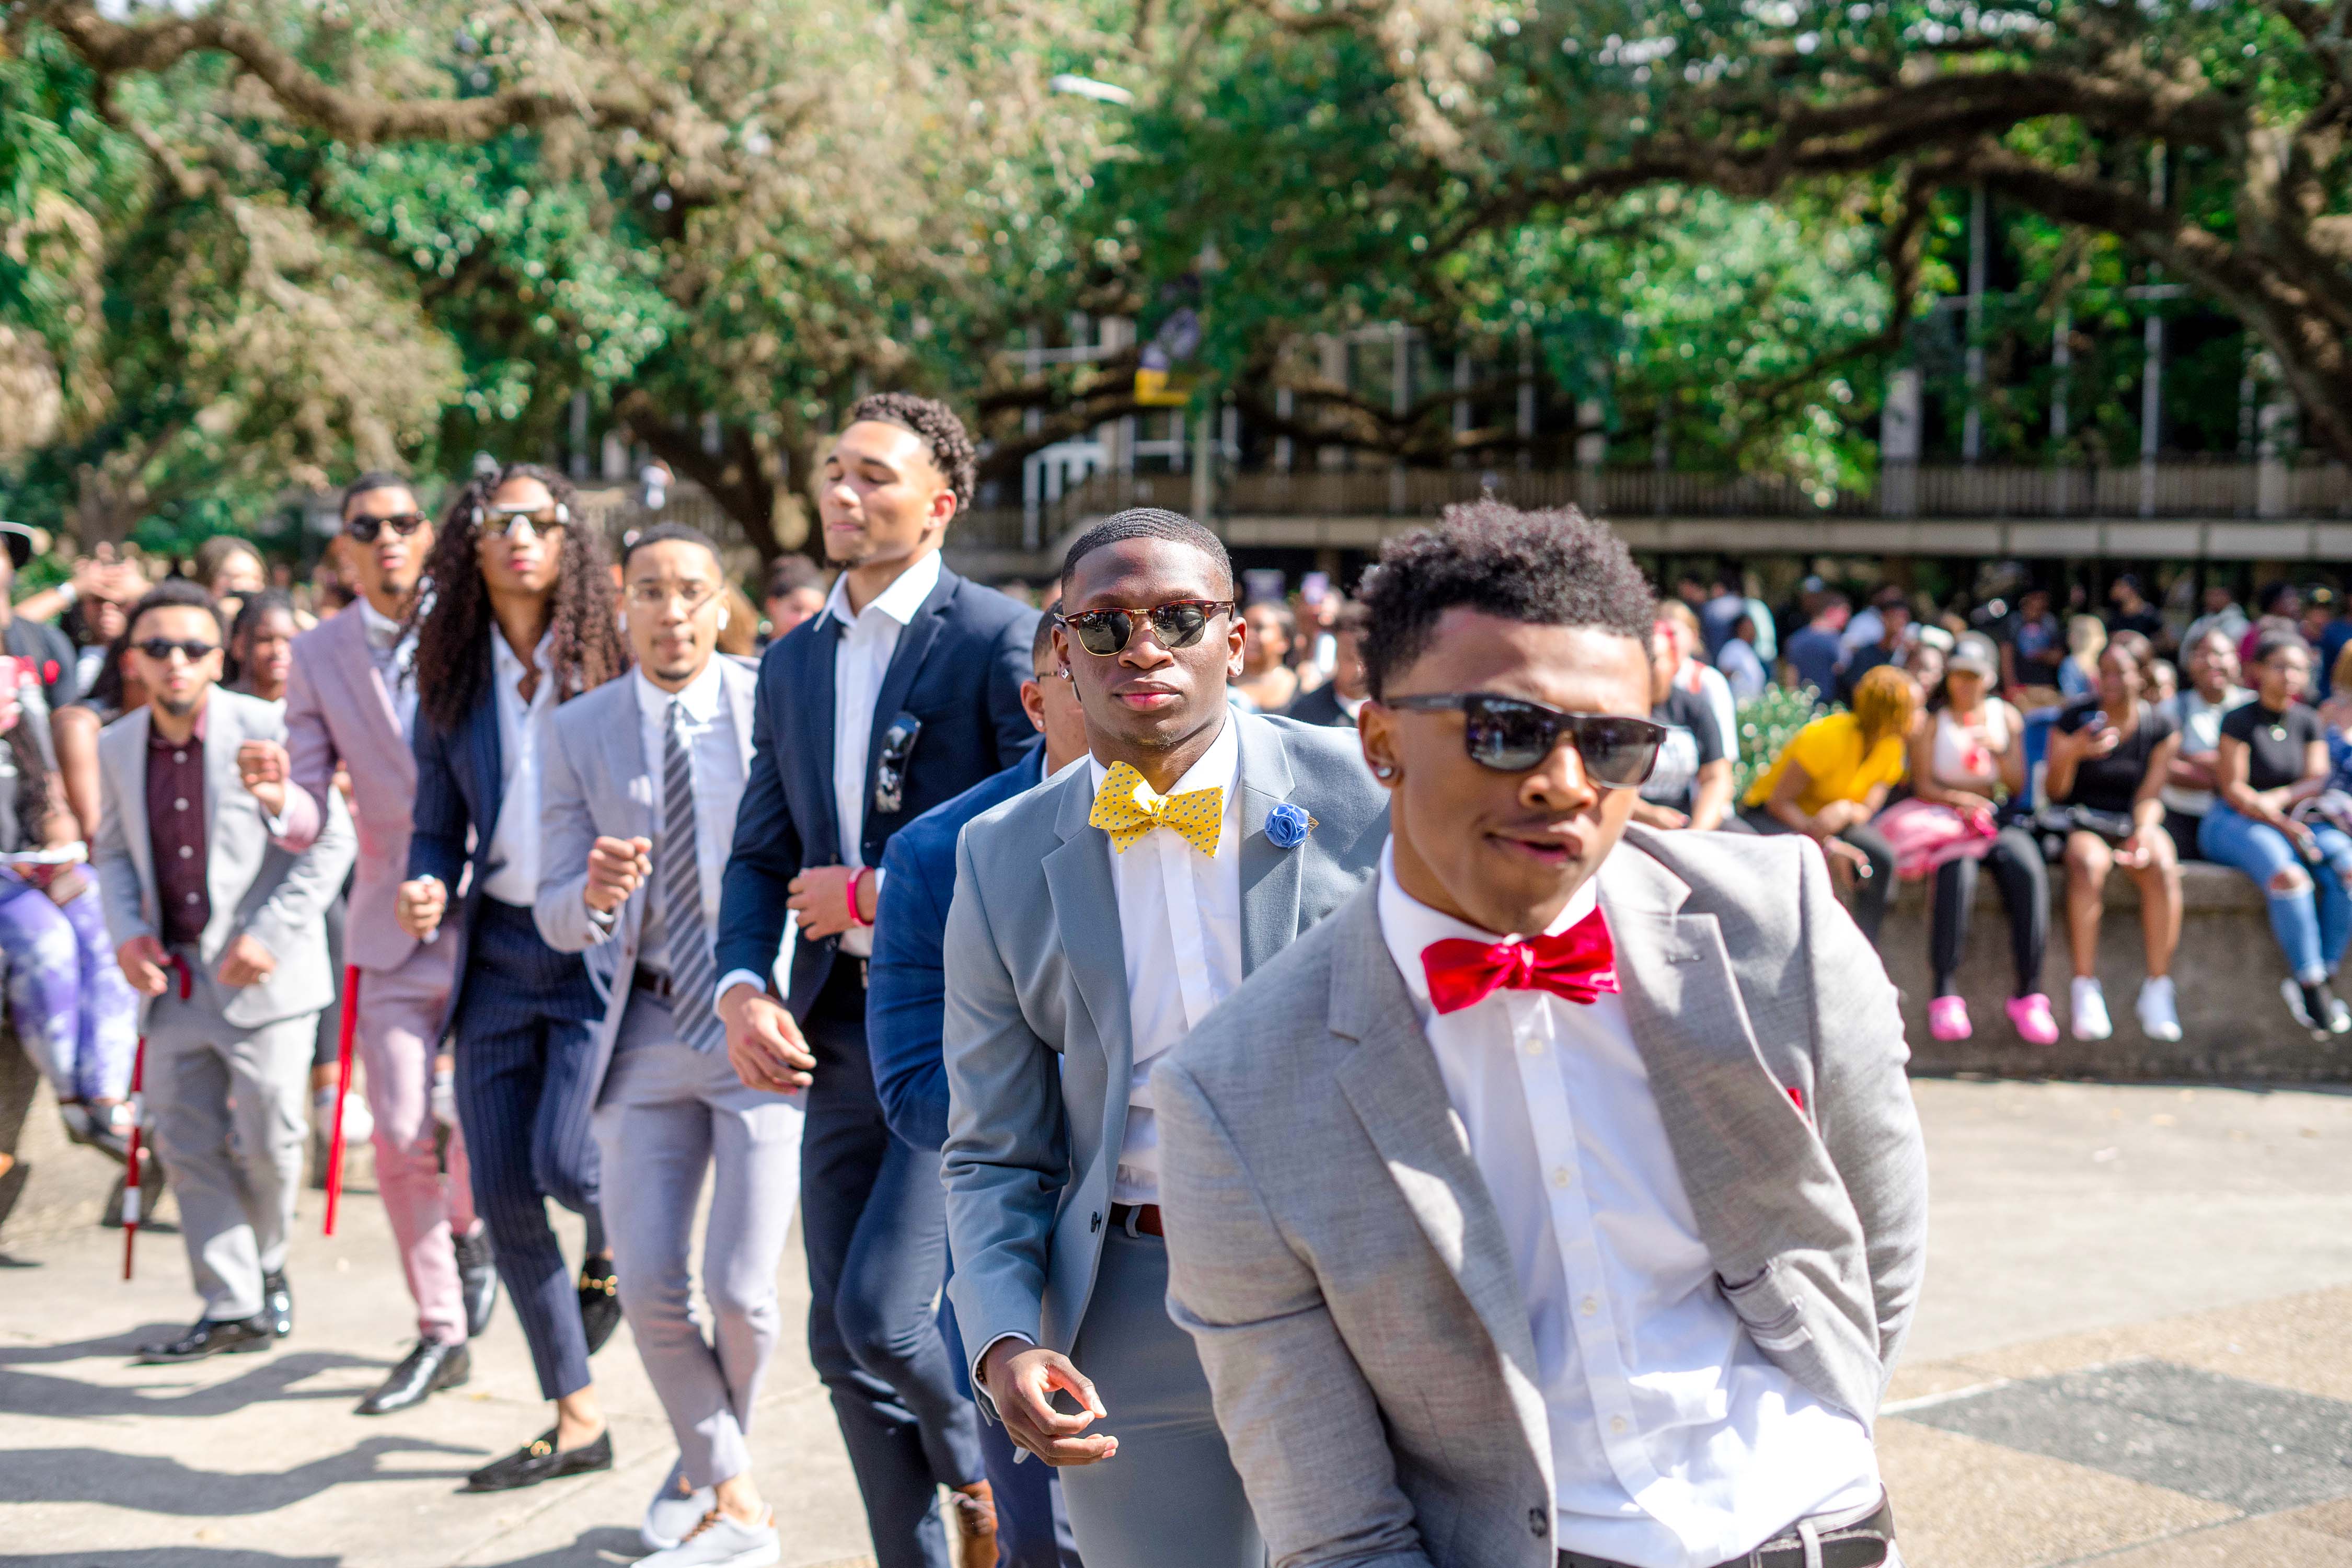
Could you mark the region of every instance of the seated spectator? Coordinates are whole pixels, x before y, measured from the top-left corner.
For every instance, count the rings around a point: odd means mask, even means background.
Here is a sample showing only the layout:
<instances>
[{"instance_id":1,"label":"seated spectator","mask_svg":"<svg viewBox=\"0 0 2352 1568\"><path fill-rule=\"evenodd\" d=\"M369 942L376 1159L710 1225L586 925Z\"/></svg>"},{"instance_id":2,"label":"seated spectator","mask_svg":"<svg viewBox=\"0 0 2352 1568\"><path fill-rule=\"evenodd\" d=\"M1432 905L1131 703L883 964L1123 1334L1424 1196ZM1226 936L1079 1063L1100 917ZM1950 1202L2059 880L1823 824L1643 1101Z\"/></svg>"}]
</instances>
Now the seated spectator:
<instances>
[{"instance_id":1,"label":"seated spectator","mask_svg":"<svg viewBox=\"0 0 2352 1568\"><path fill-rule=\"evenodd\" d=\"M2334 994L2330 983L2352 938L2352 837L2332 821L2296 809L2320 795L2331 774L2324 724L2316 711L2300 700L2310 680L2310 653L2299 637L2264 641L2255 651L2256 696L2222 716L2215 765L2216 797L2201 822L2200 847L2207 858L2242 871L2264 891L2273 931L2292 971L2280 988L2291 1014L2318 1039L2352 1030L2352 1009Z\"/></svg>"},{"instance_id":2,"label":"seated spectator","mask_svg":"<svg viewBox=\"0 0 2352 1568\"><path fill-rule=\"evenodd\" d=\"M1786 638L1782 658L1793 675L1791 685L1812 688L1818 701L1825 704L1837 689L1837 676L1843 659L1841 635L1850 617L1851 605L1843 594L1826 593L1814 597L1808 625Z\"/></svg>"},{"instance_id":3,"label":"seated spectator","mask_svg":"<svg viewBox=\"0 0 2352 1568\"><path fill-rule=\"evenodd\" d=\"M2178 749L2178 736L2169 721L2145 700L2145 672L2130 640L2112 639L2101 656L2099 690L2062 709L2049 737L2044 790L2052 805L2036 820L2047 845L2055 841L2064 864L2068 925L2074 971L2070 994L2071 1033L2081 1041L2108 1039L2113 1029L2095 964L2105 881L2116 867L2133 878L2139 892L2147 973L2135 1008L2143 1031L2149 1038L2171 1042L2181 1037L2169 965L2179 939L2181 904L2179 863L2173 842L2162 825L2161 789Z\"/></svg>"},{"instance_id":4,"label":"seated spectator","mask_svg":"<svg viewBox=\"0 0 2352 1568\"><path fill-rule=\"evenodd\" d=\"M2210 581L2203 589L2200 599L2200 613L2186 629L2181 645L2183 651L2200 641L2211 631L2220 630L2230 639L2233 655L2251 622L2237 602L2229 584Z\"/></svg>"},{"instance_id":5,"label":"seated spectator","mask_svg":"<svg viewBox=\"0 0 2352 1568\"><path fill-rule=\"evenodd\" d=\"M1896 863L1891 845L1869 824L1906 770L1906 742L1920 705L1911 678L1896 668L1874 670L1855 688L1853 710L1817 718L1801 729L1748 793L1738 820L1759 834L1803 833L1814 838L1850 892L1855 922L1874 945L1894 890Z\"/></svg>"},{"instance_id":6,"label":"seated spectator","mask_svg":"<svg viewBox=\"0 0 2352 1568\"><path fill-rule=\"evenodd\" d=\"M2253 622L2241 633L2238 652L2242 667L2250 668L2255 661L2255 647L2275 637L2289 635L2301 637L2299 622L2304 607L2300 592L2291 582L2280 581L2264 585L2255 595L2256 614Z\"/></svg>"},{"instance_id":7,"label":"seated spectator","mask_svg":"<svg viewBox=\"0 0 2352 1568\"><path fill-rule=\"evenodd\" d=\"M2155 658L2148 662L2149 682L2148 700L2161 707L2170 703L2177 698L2179 688L2179 670L2171 661Z\"/></svg>"},{"instance_id":8,"label":"seated spectator","mask_svg":"<svg viewBox=\"0 0 2352 1568\"><path fill-rule=\"evenodd\" d=\"M2067 653L2057 668L2056 686L2063 698L2073 700L2091 694L2098 685L2099 657L2108 640L2107 630L2096 616L2078 614L2071 618L2066 628Z\"/></svg>"},{"instance_id":9,"label":"seated spectator","mask_svg":"<svg viewBox=\"0 0 2352 1568\"><path fill-rule=\"evenodd\" d=\"M1733 799L1732 766L1717 716L1704 697L1678 684L1679 648L1662 608L1653 639L1652 721L1667 731L1650 775L1641 787L1633 819L1658 828L1710 830L1720 826Z\"/></svg>"},{"instance_id":10,"label":"seated spectator","mask_svg":"<svg viewBox=\"0 0 2352 1568\"><path fill-rule=\"evenodd\" d=\"M1767 668L1756 647L1757 627L1753 616L1742 610L1717 657L1716 666L1723 674L1737 703L1748 702L1761 695L1769 679Z\"/></svg>"},{"instance_id":11,"label":"seated spectator","mask_svg":"<svg viewBox=\"0 0 2352 1568\"><path fill-rule=\"evenodd\" d=\"M1874 640L1852 648L1839 678L1838 696L1850 706L1856 685L1873 668L1897 664L1912 624L1911 607L1900 588L1889 584L1872 595L1871 612L1877 621L1878 631Z\"/></svg>"},{"instance_id":12,"label":"seated spectator","mask_svg":"<svg viewBox=\"0 0 2352 1568\"><path fill-rule=\"evenodd\" d=\"M2052 611L2050 592L2041 587L2026 587L2020 595L2016 609L2001 623L1996 635L2002 656L2002 693L2007 700L2021 707L2032 705L2022 693L2038 689L2057 690L2059 679L2058 668L2064 655L2058 618Z\"/></svg>"},{"instance_id":13,"label":"seated spectator","mask_svg":"<svg viewBox=\"0 0 2352 1568\"><path fill-rule=\"evenodd\" d=\"M2126 573L2118 575L2110 583L2107 595L2110 605L2105 625L2110 633L2127 630L2135 631L2158 644L2167 635L2161 611L2145 596L2138 579L2134 574Z\"/></svg>"},{"instance_id":14,"label":"seated spectator","mask_svg":"<svg viewBox=\"0 0 2352 1568\"><path fill-rule=\"evenodd\" d=\"M1738 730L1737 703L1726 677L1700 656L1704 639L1696 612L1678 600L1663 600L1657 612L1671 642L1675 663L1675 681L1679 688L1704 700L1716 720L1727 752L1735 750Z\"/></svg>"},{"instance_id":15,"label":"seated spectator","mask_svg":"<svg viewBox=\"0 0 2352 1568\"><path fill-rule=\"evenodd\" d=\"M2038 1046L2056 1042L2059 1030L2040 979L2046 945L2049 901L2046 865L2032 836L2019 826L1994 828L2001 799L2021 800L2025 793L2024 726L2019 711L1994 693L1998 652L1989 638L1972 632L1959 639L1928 704L1929 721L1916 729L1911 742L1911 786L1915 801L1958 818L1971 835L1965 850L1938 864L1933 873L1930 948L1934 986L1929 1010L1930 1031L1940 1040L1968 1039L1973 1030L1957 978L1976 891L1979 862L1991 874L2008 915L2015 981L2006 1015L2021 1037Z\"/></svg>"},{"instance_id":16,"label":"seated spectator","mask_svg":"<svg viewBox=\"0 0 2352 1568\"><path fill-rule=\"evenodd\" d=\"M98 731L125 712L146 705L146 691L126 655L128 637L120 635L109 647L88 695L53 712L49 722L66 801L79 824L79 837L87 842L95 837L103 803L97 752Z\"/></svg>"},{"instance_id":17,"label":"seated spectator","mask_svg":"<svg viewBox=\"0 0 2352 1568\"><path fill-rule=\"evenodd\" d=\"M2160 709L2179 731L2179 742L2160 795L2166 810L2165 825L2182 859L2203 858L2198 841L2202 822L2213 801L2217 779L2215 767L2221 722L2225 713L2252 700L2254 693L2237 684L2239 669L2234 640L2222 626L2213 626L2183 649L2189 684Z\"/></svg>"},{"instance_id":18,"label":"seated spectator","mask_svg":"<svg viewBox=\"0 0 2352 1568\"><path fill-rule=\"evenodd\" d=\"M2347 648L2352 648L2352 595L2337 596L2332 615L2314 640L2316 652L2314 667L2315 695L2323 702L2346 689L2339 673Z\"/></svg>"},{"instance_id":19,"label":"seated spectator","mask_svg":"<svg viewBox=\"0 0 2352 1568\"><path fill-rule=\"evenodd\" d=\"M1953 636L1938 626L1914 626L1895 665L1911 678L1924 705L1944 682L1954 643ZM1914 723L1913 735L1925 730L1924 711L1921 719Z\"/></svg>"},{"instance_id":20,"label":"seated spectator","mask_svg":"<svg viewBox=\"0 0 2352 1568\"><path fill-rule=\"evenodd\" d=\"M1245 630L1242 675L1232 683L1233 693L1246 700L1239 705L1254 711L1280 712L1300 693L1299 675L1288 666L1287 658L1297 639L1297 621L1286 604L1262 600L1243 611Z\"/></svg>"}]
</instances>

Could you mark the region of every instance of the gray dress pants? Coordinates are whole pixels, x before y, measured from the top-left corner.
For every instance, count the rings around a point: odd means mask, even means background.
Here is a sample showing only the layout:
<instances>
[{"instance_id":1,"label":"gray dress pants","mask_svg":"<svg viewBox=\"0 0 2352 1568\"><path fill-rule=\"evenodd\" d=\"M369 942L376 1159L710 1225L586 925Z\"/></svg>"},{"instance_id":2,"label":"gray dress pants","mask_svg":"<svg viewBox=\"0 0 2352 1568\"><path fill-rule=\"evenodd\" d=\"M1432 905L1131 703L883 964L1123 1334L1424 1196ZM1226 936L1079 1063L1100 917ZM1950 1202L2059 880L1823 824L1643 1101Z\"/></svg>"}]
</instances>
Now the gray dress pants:
<instances>
[{"instance_id":1,"label":"gray dress pants","mask_svg":"<svg viewBox=\"0 0 2352 1568\"><path fill-rule=\"evenodd\" d=\"M168 1169L193 1276L207 1320L250 1318L263 1310L263 1276L284 1268L303 1167L315 1012L250 1029L228 1024L221 1012L236 994L221 986L191 946L173 949L193 977L189 1000L180 1001L175 980L150 1006L145 1026L147 1057L142 1095L154 1112L160 1157Z\"/></svg>"},{"instance_id":2,"label":"gray dress pants","mask_svg":"<svg viewBox=\"0 0 2352 1568\"><path fill-rule=\"evenodd\" d=\"M1118 1452L1111 1459L1058 1470L1072 1531L1087 1568L1264 1568L1265 1549L1213 1411L1211 1391L1192 1340L1167 1314L1168 1262L1162 1239L1108 1229L1093 1289L1071 1359L1094 1384L1108 1416L1088 1429L1118 1437Z\"/></svg>"},{"instance_id":3,"label":"gray dress pants","mask_svg":"<svg viewBox=\"0 0 2352 1568\"><path fill-rule=\"evenodd\" d=\"M775 1279L798 1195L804 1095L781 1096L746 1088L722 1051L698 1052L674 1038L668 1005L642 991L631 997L592 1121L605 1175L602 1201L624 1310L645 1365L677 1438L687 1478L696 1487L711 1486L746 1471L751 1463L745 1436L761 1378L782 1329ZM696 1310L691 1254L694 1216L707 1174L715 1173L701 1274L709 1332Z\"/></svg>"}]
</instances>

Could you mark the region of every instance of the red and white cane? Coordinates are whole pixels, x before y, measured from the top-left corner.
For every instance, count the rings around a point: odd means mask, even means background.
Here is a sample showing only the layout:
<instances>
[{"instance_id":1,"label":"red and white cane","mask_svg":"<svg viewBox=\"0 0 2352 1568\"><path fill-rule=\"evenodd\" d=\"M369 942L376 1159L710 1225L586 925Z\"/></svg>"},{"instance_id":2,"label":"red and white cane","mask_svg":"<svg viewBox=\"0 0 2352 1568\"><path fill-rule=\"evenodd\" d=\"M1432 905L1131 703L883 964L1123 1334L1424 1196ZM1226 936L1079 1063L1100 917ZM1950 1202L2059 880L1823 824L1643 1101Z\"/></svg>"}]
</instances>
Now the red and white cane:
<instances>
[{"instance_id":1,"label":"red and white cane","mask_svg":"<svg viewBox=\"0 0 2352 1568\"><path fill-rule=\"evenodd\" d=\"M347 964L344 971L344 986L339 1032L339 1068L331 1140L326 1179L326 1197L323 1234L330 1237L335 1234L341 1184L344 1151L344 1114L352 1081L356 1015L360 998L361 973L355 964Z\"/></svg>"},{"instance_id":2,"label":"red and white cane","mask_svg":"<svg viewBox=\"0 0 2352 1568\"><path fill-rule=\"evenodd\" d=\"M142 1131L146 1112L143 1099L143 1071L147 1040L143 1034L139 1037L131 1085L131 1128L129 1137L122 1215L125 1238L122 1278L126 1281L132 1279L135 1238L141 1218L142 1142ZM185 1002L191 994L192 977L184 962L174 955L167 960L166 967L176 973L180 1000Z\"/></svg>"}]
</instances>

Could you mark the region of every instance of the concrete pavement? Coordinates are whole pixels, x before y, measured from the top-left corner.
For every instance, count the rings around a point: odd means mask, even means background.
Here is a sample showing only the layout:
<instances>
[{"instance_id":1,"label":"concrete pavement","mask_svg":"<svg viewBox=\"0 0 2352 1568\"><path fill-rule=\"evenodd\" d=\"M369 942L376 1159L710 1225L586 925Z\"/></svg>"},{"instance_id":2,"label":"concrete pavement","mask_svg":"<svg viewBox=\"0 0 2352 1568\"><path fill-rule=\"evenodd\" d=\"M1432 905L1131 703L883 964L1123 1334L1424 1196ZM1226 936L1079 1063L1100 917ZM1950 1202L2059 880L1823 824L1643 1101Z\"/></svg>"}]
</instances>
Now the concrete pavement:
<instances>
[{"instance_id":1,"label":"concrete pavement","mask_svg":"<svg viewBox=\"0 0 2352 1568\"><path fill-rule=\"evenodd\" d=\"M1916 1086L1931 1153L1934 1211L1928 1289L1879 1443L1910 1562L1919 1568L2035 1568L2096 1559L2128 1568L2352 1567L2352 1097L2326 1091L1924 1080ZM61 1568L492 1568L625 1562L635 1556L635 1520L673 1451L625 1329L596 1360L619 1450L616 1472L498 1498L457 1496L461 1475L543 1426L519 1333L504 1311L479 1351L473 1385L398 1416L363 1422L348 1410L413 1333L373 1195L352 1192L339 1237L320 1239L311 1194L292 1267L301 1323L279 1353L163 1370L127 1367L122 1353L142 1332L193 1314L176 1237L142 1236L138 1280L118 1280L119 1236L86 1228L34 1235L0 1270L0 1563ZM867 1561L862 1517L828 1407L795 1338L772 1376L754 1434L761 1484L777 1506L792 1568ZM805 1306L795 1241L782 1277L792 1321Z\"/></svg>"}]
</instances>

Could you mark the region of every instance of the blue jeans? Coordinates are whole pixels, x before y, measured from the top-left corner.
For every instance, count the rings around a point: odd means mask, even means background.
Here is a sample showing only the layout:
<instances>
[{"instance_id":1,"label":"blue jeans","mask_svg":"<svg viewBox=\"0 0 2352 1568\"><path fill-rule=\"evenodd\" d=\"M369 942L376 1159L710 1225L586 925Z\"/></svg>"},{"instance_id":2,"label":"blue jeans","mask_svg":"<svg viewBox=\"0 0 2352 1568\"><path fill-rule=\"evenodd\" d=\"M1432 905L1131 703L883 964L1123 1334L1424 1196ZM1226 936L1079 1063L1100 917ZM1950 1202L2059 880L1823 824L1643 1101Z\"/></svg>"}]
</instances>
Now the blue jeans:
<instances>
[{"instance_id":1,"label":"blue jeans","mask_svg":"<svg viewBox=\"0 0 2352 1568\"><path fill-rule=\"evenodd\" d=\"M2239 869L2264 890L2273 931L2299 984L2315 984L2336 971L2352 937L2352 892L2347 892L2344 879L2352 876L2352 838L2331 826L2315 826L2314 831L2324 862L2316 867L2305 862L2294 844L2278 829L2243 816L2218 799L2203 816L2198 847L2207 859ZM2276 890L2272 882L2282 871L2299 871L2301 886L2291 891Z\"/></svg>"}]
</instances>

